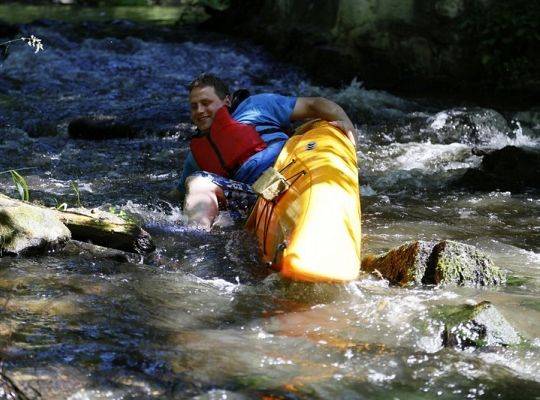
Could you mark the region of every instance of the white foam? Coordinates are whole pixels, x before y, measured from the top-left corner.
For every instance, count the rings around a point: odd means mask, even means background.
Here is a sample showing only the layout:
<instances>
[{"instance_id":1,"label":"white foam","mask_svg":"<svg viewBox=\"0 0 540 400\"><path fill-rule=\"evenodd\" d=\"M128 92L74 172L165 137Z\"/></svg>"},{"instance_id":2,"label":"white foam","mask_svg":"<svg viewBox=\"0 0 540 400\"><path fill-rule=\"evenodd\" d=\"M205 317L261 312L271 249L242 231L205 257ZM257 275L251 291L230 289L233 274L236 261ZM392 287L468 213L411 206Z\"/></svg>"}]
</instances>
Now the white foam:
<instances>
[{"instance_id":1,"label":"white foam","mask_svg":"<svg viewBox=\"0 0 540 400\"><path fill-rule=\"evenodd\" d=\"M514 138L504 133L500 132L492 136L486 146L499 149L510 145L520 147L540 147L540 138L534 138L529 136L524 132L523 128L519 122L516 122L517 127L513 130Z\"/></svg>"},{"instance_id":2,"label":"white foam","mask_svg":"<svg viewBox=\"0 0 540 400\"><path fill-rule=\"evenodd\" d=\"M360 190L362 197L368 197L377 195L377 193L369 184L367 185L362 185L360 189Z\"/></svg>"}]
</instances>

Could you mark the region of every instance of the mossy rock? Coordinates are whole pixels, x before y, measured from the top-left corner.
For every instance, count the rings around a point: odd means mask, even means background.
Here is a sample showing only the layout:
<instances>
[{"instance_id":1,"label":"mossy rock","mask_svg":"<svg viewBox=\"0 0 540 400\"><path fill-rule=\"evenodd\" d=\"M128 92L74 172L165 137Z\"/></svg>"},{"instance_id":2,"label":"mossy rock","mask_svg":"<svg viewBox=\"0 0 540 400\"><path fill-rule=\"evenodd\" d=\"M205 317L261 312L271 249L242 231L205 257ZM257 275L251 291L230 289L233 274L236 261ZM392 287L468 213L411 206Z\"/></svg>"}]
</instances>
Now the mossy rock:
<instances>
[{"instance_id":1,"label":"mossy rock","mask_svg":"<svg viewBox=\"0 0 540 400\"><path fill-rule=\"evenodd\" d=\"M362 269L367 272L378 272L391 283L402 285L420 284L455 285L497 285L505 283L505 273L493 263L488 256L472 246L453 241L414 241L393 249L387 253L376 257L371 256L365 257L362 261Z\"/></svg>"},{"instance_id":2,"label":"mossy rock","mask_svg":"<svg viewBox=\"0 0 540 400\"><path fill-rule=\"evenodd\" d=\"M381 256L375 258L367 256L362 262L362 269L367 272L373 272L376 270L386 279L395 284L404 285L413 283L417 284L421 284L427 268L429 258L436 242L424 241L414 241L393 249Z\"/></svg>"},{"instance_id":3,"label":"mossy rock","mask_svg":"<svg viewBox=\"0 0 540 400\"><path fill-rule=\"evenodd\" d=\"M456 347L460 348L492 346L503 346L516 345L520 344L522 340L519 334L490 302L485 301L476 305L444 306L436 311L434 317L445 323L445 328L442 335L443 339L443 344L448 347Z\"/></svg>"},{"instance_id":4,"label":"mossy rock","mask_svg":"<svg viewBox=\"0 0 540 400\"><path fill-rule=\"evenodd\" d=\"M493 263L489 257L475 247L457 242L451 241L442 241L433 248L433 257L435 265L430 270L435 272L430 283L441 284L449 284L466 285L470 284L479 285L496 285L505 283L505 274Z\"/></svg>"},{"instance_id":5,"label":"mossy rock","mask_svg":"<svg viewBox=\"0 0 540 400\"><path fill-rule=\"evenodd\" d=\"M45 251L61 247L71 238L71 234L68 228L58 219L53 211L25 204L21 205L11 206L0 204L0 255L9 254L16 254Z\"/></svg>"}]
</instances>

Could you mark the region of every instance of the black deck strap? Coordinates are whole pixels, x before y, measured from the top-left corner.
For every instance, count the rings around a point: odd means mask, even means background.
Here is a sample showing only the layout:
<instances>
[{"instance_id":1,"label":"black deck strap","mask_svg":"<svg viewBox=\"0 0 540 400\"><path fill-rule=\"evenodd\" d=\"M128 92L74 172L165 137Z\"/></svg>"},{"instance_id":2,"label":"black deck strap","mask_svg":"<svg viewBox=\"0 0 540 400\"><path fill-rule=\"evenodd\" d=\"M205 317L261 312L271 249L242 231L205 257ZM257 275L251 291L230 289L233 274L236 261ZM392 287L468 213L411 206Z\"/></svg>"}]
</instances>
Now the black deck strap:
<instances>
[{"instance_id":1,"label":"black deck strap","mask_svg":"<svg viewBox=\"0 0 540 400\"><path fill-rule=\"evenodd\" d=\"M266 255L267 253L267 241L269 228L269 224L275 208L277 202L276 200L268 201L265 200L265 205L264 203L263 209L256 222L255 227L255 231L257 231L264 214L263 233L263 239L262 246L263 254ZM302 170L288 178L285 179L290 182L291 187L301 176L303 176L308 173L304 170ZM293 159L279 171L281 173L297 161ZM276 257L274 257L275 262ZM281 197L281 195L277 198Z\"/></svg>"}]
</instances>

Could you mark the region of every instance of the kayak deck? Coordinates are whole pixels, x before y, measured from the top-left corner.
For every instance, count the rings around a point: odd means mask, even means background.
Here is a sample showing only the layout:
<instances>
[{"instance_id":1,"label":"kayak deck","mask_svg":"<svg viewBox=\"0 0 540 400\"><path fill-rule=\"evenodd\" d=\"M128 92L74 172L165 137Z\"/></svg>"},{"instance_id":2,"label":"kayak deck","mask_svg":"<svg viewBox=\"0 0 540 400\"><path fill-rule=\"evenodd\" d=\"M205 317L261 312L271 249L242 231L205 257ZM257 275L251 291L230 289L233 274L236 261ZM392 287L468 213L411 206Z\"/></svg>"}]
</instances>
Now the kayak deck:
<instances>
[{"instance_id":1,"label":"kayak deck","mask_svg":"<svg viewBox=\"0 0 540 400\"><path fill-rule=\"evenodd\" d=\"M357 279L361 261L361 215L356 152L354 146L341 131L324 121L316 121L303 128L303 133L290 138L280 154L274 166L286 178L290 185L289 189L272 201L259 198L247 223L248 228L255 232L259 242L263 260L279 271L285 277L295 280L318 282L339 282Z\"/></svg>"}]
</instances>

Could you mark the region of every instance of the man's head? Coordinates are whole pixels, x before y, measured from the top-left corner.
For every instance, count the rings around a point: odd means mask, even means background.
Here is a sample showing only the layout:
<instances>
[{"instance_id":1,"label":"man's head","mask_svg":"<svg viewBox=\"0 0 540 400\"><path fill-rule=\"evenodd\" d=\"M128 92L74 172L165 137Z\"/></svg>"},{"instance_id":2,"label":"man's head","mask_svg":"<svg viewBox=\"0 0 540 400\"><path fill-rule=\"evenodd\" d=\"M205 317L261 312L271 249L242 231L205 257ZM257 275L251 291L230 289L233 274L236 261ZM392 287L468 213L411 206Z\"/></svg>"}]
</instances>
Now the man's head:
<instances>
[{"instance_id":1,"label":"man's head","mask_svg":"<svg viewBox=\"0 0 540 400\"><path fill-rule=\"evenodd\" d=\"M230 106L230 96L228 86L220 79L213 75L204 73L195 78L189 85L189 96L191 116L193 122L199 130L205 132L209 130L215 117L216 111L225 105Z\"/></svg>"}]
</instances>

